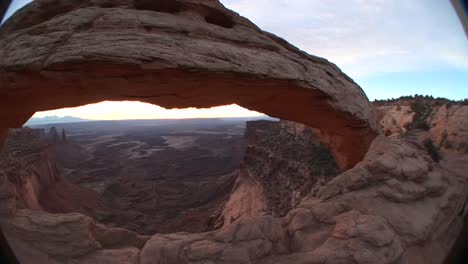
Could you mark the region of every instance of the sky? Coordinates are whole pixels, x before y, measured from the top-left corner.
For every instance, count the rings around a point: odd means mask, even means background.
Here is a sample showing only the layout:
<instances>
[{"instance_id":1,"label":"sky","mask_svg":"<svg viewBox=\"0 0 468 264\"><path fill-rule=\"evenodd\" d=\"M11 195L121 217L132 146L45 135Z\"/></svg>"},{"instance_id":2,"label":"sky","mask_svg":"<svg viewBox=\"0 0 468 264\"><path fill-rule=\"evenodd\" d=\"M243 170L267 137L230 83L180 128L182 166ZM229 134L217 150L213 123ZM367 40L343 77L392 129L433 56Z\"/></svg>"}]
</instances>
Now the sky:
<instances>
[{"instance_id":1,"label":"sky","mask_svg":"<svg viewBox=\"0 0 468 264\"><path fill-rule=\"evenodd\" d=\"M405 95L421 94L457 100L468 98L468 46L467 38L449 0L265 0L220 0L224 5L249 19L263 29L279 36L308 53L326 58L337 65L363 88L370 100L396 98ZM97 119L92 116L99 116L104 117L103 112L114 117L131 115L119 109L133 109L132 117L147 116L150 108L140 103L122 103L122 107L107 103L91 106L94 112L79 110L66 110L67 114L84 118ZM216 108L211 110L216 115L254 115L239 107L230 106L225 108ZM14 0L6 16L10 15L30 0ZM194 117L203 117L209 113L205 110L198 113L192 109L183 114L196 113ZM170 118L172 111L164 112L151 108L155 112ZM109 114L109 109L113 109L120 113ZM92 115L84 117L79 115L85 112ZM183 112L177 111L173 115L177 117ZM60 110L53 113L61 116ZM38 117L48 113L37 113Z\"/></svg>"},{"instance_id":2,"label":"sky","mask_svg":"<svg viewBox=\"0 0 468 264\"><path fill-rule=\"evenodd\" d=\"M121 102L105 101L104 102L73 108L67 108L41 112L37 112L33 117L60 116L72 116L86 119L101 120L114 120L137 119L172 119L195 118L239 117L252 117L264 115L263 114L243 108L237 105L231 105L208 108L200 109L195 108L173 109L168 109L155 105L139 102L125 101Z\"/></svg>"}]
</instances>

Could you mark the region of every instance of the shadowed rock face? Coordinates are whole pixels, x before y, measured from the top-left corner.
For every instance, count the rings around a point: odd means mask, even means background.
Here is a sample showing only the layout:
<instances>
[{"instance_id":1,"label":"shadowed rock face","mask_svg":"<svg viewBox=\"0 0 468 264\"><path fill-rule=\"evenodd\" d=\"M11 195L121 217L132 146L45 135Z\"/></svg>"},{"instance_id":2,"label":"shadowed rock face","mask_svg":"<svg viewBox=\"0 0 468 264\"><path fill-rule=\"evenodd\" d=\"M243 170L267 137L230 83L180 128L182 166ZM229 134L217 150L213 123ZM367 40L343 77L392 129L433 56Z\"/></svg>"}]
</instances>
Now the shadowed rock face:
<instances>
[{"instance_id":1,"label":"shadowed rock face","mask_svg":"<svg viewBox=\"0 0 468 264\"><path fill-rule=\"evenodd\" d=\"M7 127L19 127L36 111L81 105L106 100L137 100L160 105L167 108L182 107L208 107L233 103L280 118L296 121L321 130L321 139L330 146L339 166L343 169L348 169L362 159L376 133L376 125L373 110L362 90L333 64L324 59L306 54L279 38L258 28L248 20L225 8L216 0L156 1L131 0L109 1L102 0L68 1L37 0L28 5L7 21L0 31L0 121L0 135Z\"/></svg>"},{"instance_id":2,"label":"shadowed rock face","mask_svg":"<svg viewBox=\"0 0 468 264\"><path fill-rule=\"evenodd\" d=\"M246 142L246 148L243 160L240 166L240 172L229 199L224 208L221 217L225 225L230 224L240 217L265 215L284 216L292 209L298 205L304 197L314 194L320 187L339 174L336 163L329 150L316 139L316 133L309 127L291 121L275 121L260 120L247 122L245 134Z\"/></svg>"}]
</instances>

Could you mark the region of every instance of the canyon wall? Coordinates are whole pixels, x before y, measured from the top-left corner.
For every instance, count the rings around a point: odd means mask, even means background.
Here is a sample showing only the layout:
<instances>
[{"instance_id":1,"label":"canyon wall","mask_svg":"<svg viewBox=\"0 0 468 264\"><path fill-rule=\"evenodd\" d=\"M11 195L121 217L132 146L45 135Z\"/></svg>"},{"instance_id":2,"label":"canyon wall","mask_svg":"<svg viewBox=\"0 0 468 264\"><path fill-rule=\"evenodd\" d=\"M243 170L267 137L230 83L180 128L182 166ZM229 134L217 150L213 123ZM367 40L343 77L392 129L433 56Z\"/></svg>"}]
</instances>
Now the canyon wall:
<instances>
[{"instance_id":1,"label":"canyon wall","mask_svg":"<svg viewBox=\"0 0 468 264\"><path fill-rule=\"evenodd\" d=\"M380 116L380 125L383 133L389 136L400 136L406 133L410 130L415 131L425 138L430 139L437 148L441 148L445 151L449 151L459 153L468 153L468 119L468 106L466 102L452 102L445 99L432 99L420 96L408 99L404 98L386 102L376 103L378 115Z\"/></svg>"},{"instance_id":2,"label":"canyon wall","mask_svg":"<svg viewBox=\"0 0 468 264\"><path fill-rule=\"evenodd\" d=\"M192 147L187 147L179 152L168 147L164 153L147 160L135 160L128 151L128 144L135 141L119 136L114 151L101 146L91 150L89 145L81 145L73 140L68 140L64 130L60 133L53 125L46 134L43 129L22 128L10 130L5 146L0 152L0 170L6 177L15 194L18 208L53 213L64 213L77 212L91 217L99 223L131 230L140 234L168 233L180 231L200 232L212 230L223 206L229 197L229 193L237 176L237 168L243 148L241 136L230 140L226 139L217 145L209 145L222 137L218 135L206 136L214 140L205 138ZM200 151L200 142L207 143L206 149L213 148L216 154L206 151ZM112 171L112 166L119 166ZM148 180L144 176L153 178ZM116 162L111 163L109 158Z\"/></svg>"},{"instance_id":3,"label":"canyon wall","mask_svg":"<svg viewBox=\"0 0 468 264\"><path fill-rule=\"evenodd\" d=\"M218 263L419 263L442 263L453 253L452 249L461 233L468 212L467 167L467 156L443 151L441 160L435 160L421 140L429 135L408 129L414 132L391 137L379 136L373 143L364 160L355 167L327 180L306 196L283 217L274 217L268 201L267 189L270 184L280 191L290 184L287 177L277 181L262 181L263 170L257 170L258 176L249 172L247 181L241 176L237 187L233 190L231 203L238 201L237 205L250 198L260 198L252 205L246 202L246 210L236 210L247 215L239 217L218 231L200 234L153 236L141 251L141 263L148 263L156 259L156 263L195 263L199 261ZM256 166L267 170L277 164L265 165L264 157L277 158L278 152L270 155L253 155L247 151L246 159L257 157ZM302 125L283 125L278 133L301 131ZM273 127L264 124L257 126L259 135L265 136ZM290 196L282 194L283 201L290 201ZM263 148L276 149L270 144L265 144ZM278 140L279 134L275 133L273 137ZM281 149L286 150L288 146L283 144ZM260 209L252 215L252 209ZM256 138L261 142L265 138ZM247 172L248 166L243 165Z\"/></svg>"},{"instance_id":4,"label":"canyon wall","mask_svg":"<svg viewBox=\"0 0 468 264\"><path fill-rule=\"evenodd\" d=\"M304 125L288 121L273 121L261 120L247 122L245 134L246 144L245 156L240 166L240 174L230 198L223 211L224 223L228 224L242 216L253 216L264 215L283 216L300 203L302 199L310 193L314 193L323 185L339 173L339 169L333 156L328 147L319 141L317 135L318 131Z\"/></svg>"},{"instance_id":5,"label":"canyon wall","mask_svg":"<svg viewBox=\"0 0 468 264\"><path fill-rule=\"evenodd\" d=\"M352 169L337 176L320 188L317 193L308 195L284 217L275 217L271 215L241 217L218 230L204 233L155 234L144 243L144 239L128 231L118 230L114 238L103 238L98 225L90 218L80 214L51 214L25 209L17 209L15 214L2 218L3 230L21 261L39 263L102 263L110 262L129 263L320 263L442 263L450 251L461 229L468 210L466 203L467 197L466 160L448 156L440 162L435 162L424 147L412 138L391 138L380 136L374 142L364 161Z\"/></svg>"},{"instance_id":6,"label":"canyon wall","mask_svg":"<svg viewBox=\"0 0 468 264\"><path fill-rule=\"evenodd\" d=\"M2 215L1 221L4 232L21 261L27 263L33 260L37 263L166 263L392 263L439 264L460 252L452 252L465 224L468 211L468 179L466 173L468 166L466 153L438 148L440 159L435 159L423 141L433 136L430 130L408 128L406 133L389 136L381 135L374 140L365 158L352 169L333 175L337 167L328 159L329 171L310 183L306 182L315 167L307 167L320 158L323 153L311 161L301 155L309 145L319 149L323 146L307 133L312 130L302 125L283 121L279 122L250 122L246 136L250 142L251 152L247 151L238 182L231 195L230 203L234 213L224 219L230 221L218 230L202 233L156 234L150 237L139 236L127 230L111 228L97 224L90 218L80 214L53 214L27 209L16 209L8 196L3 195L1 201ZM466 142L466 138L453 138L456 145ZM291 172L291 178L282 177L286 170ZM288 160L286 153L295 157ZM303 188L310 190L302 195ZM294 154L295 148L302 149ZM269 170L279 164L276 170ZM297 193L301 193L296 202Z\"/></svg>"},{"instance_id":7,"label":"canyon wall","mask_svg":"<svg viewBox=\"0 0 468 264\"><path fill-rule=\"evenodd\" d=\"M10 188L15 193L17 208L39 211L44 211L52 213L59 212L78 212L95 217L95 212L106 208L103 201L99 198L98 194L92 191L71 183L63 177L62 169L58 162L58 158L54 150L58 145L65 144L53 128L50 133L44 133L44 129L37 129L23 128L10 130L4 146L0 152L0 171L8 180Z\"/></svg>"},{"instance_id":8,"label":"canyon wall","mask_svg":"<svg viewBox=\"0 0 468 264\"><path fill-rule=\"evenodd\" d=\"M97 210L105 209L103 202L95 192L80 187L67 181L64 177L53 150L57 145L65 143L54 133L46 133L41 129L21 128L23 129L11 129L0 153L0 219L2 230L20 263L63 263L64 259L53 260L47 253L37 249L37 245L41 244L54 252L58 252L75 256L82 254L86 250L78 248L86 243L86 238L91 236L90 231L99 240L100 246L113 247L119 245L129 245L129 247L142 247L144 243L149 237L141 236L131 231L97 224L88 216L93 216ZM4 225L14 217L15 226ZM57 215L52 213L65 211L74 213ZM94 242L87 245L91 248L96 247L98 242ZM60 246L64 243L73 248L67 249ZM92 226L92 230L87 229Z\"/></svg>"}]
</instances>

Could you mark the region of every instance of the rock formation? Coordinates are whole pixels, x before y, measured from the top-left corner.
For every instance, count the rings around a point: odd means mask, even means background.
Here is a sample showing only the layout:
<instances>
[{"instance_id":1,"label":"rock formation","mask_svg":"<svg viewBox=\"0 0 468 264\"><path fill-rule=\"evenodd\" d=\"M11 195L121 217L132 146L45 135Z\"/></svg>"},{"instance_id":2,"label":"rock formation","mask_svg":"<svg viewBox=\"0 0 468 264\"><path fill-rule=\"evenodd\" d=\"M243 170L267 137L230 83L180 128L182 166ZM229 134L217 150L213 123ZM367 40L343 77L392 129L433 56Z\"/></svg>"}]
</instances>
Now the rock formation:
<instances>
[{"instance_id":1,"label":"rock formation","mask_svg":"<svg viewBox=\"0 0 468 264\"><path fill-rule=\"evenodd\" d=\"M293 170L290 178L280 177L282 170L264 171L278 164L269 164L263 161L264 154L253 156L247 152L246 158L253 162L244 161L243 170L248 171L249 177L239 177L238 186L231 195L231 201L242 203L244 210L240 210L233 221L228 221L218 230L202 233L156 234L150 237L140 236L128 230L112 228L97 224L90 218L80 214L50 214L29 209L18 209L14 198L16 194L4 186L12 186L2 178L1 219L4 232L22 262L49 263L166 263L378 263L443 263L451 252L468 215L468 179L465 172L468 168L467 153L438 147L443 159L437 161L432 158L429 151L422 143L422 139L433 136L431 130L410 129L405 133L388 137L381 135L374 140L364 159L354 167L334 177L322 177L322 183L314 186L297 204L291 203L294 191L285 186L296 186L296 190L301 190L301 186L294 185L296 180L307 177L314 167L306 169L287 159L291 142L307 142L316 148L320 146L308 133L315 130L290 122L261 122L249 123L250 129L246 134L253 149L263 148L275 162L288 163L281 168L300 169L296 178ZM271 196L272 190L281 192L284 204L276 208L269 202L277 199ZM271 144L265 136L277 140L284 139L282 146ZM467 141L467 137L453 139L455 146ZM307 160L307 156L295 156L296 161ZM253 169L256 164L264 169L257 171Z\"/></svg>"},{"instance_id":2,"label":"rock formation","mask_svg":"<svg viewBox=\"0 0 468 264\"><path fill-rule=\"evenodd\" d=\"M115 238L108 238L103 243L102 233L94 231L99 227L90 218L77 214L49 214L20 209L8 221L2 220L5 233L14 248L18 248L17 255L26 263L34 259L36 263L100 262L149 263L311 263L419 263L442 263L449 251L463 223L463 216L467 214L466 201L468 194L466 188L467 180L464 171L468 168L465 160L453 158L443 160L439 163L434 162L419 143L412 138L388 138L380 135L373 143L363 162L333 179L318 190L317 195L311 194L285 216L281 218L270 216L241 217L232 223L216 231L196 234L183 233L154 235L147 242L128 231L118 230ZM124 243L116 248L108 244ZM117 238L122 236L127 237L121 243Z\"/></svg>"},{"instance_id":3,"label":"rock formation","mask_svg":"<svg viewBox=\"0 0 468 264\"><path fill-rule=\"evenodd\" d=\"M207 107L236 103L247 108L318 128L323 132L322 140L329 144L341 168L350 168L362 159L377 131L373 109L362 90L333 64L324 59L304 53L277 36L263 31L246 19L225 8L216 0L128 0L110 1L106 0L62 1L36 0L9 18L0 30L0 106L0 134L4 134L6 128L19 127L36 111L76 106L107 100L136 100L156 104L167 108L182 107Z\"/></svg>"},{"instance_id":4,"label":"rock formation","mask_svg":"<svg viewBox=\"0 0 468 264\"><path fill-rule=\"evenodd\" d=\"M79 212L87 215L94 216L96 211L106 209L104 203L96 193L90 190L82 188L69 182L64 178L60 167L57 163L58 158L56 157L54 148L62 142L57 142L58 138L55 129L51 129L47 135L42 129L36 129L24 128L11 130L8 138L4 146L0 152L0 170L7 178L16 195L17 208L51 212Z\"/></svg>"},{"instance_id":5,"label":"rock formation","mask_svg":"<svg viewBox=\"0 0 468 264\"><path fill-rule=\"evenodd\" d=\"M383 103L376 103L378 115L381 115L380 123L383 133L389 136L400 136L410 130L420 129L429 139L431 139L438 148L442 148L447 151L453 151L463 153L468 153L468 129L468 118L468 107L466 102L452 102L445 99L431 99L426 97L419 96L408 99L403 98Z\"/></svg>"},{"instance_id":6,"label":"rock formation","mask_svg":"<svg viewBox=\"0 0 468 264\"><path fill-rule=\"evenodd\" d=\"M67 137L66 133L64 129L62 129L61 138L62 142L66 142L65 143L67 142Z\"/></svg>"},{"instance_id":7,"label":"rock formation","mask_svg":"<svg viewBox=\"0 0 468 264\"><path fill-rule=\"evenodd\" d=\"M51 127L48 134L49 140L54 143L57 143L59 140L59 136L56 128L55 127Z\"/></svg>"},{"instance_id":8,"label":"rock formation","mask_svg":"<svg viewBox=\"0 0 468 264\"><path fill-rule=\"evenodd\" d=\"M225 207L223 213L224 221L227 225L242 216L253 216L264 215L283 216L299 204L302 199L309 194L317 191L319 187L340 173L336 163L328 148L319 142L316 137L317 132L311 128L297 123L286 121L270 121L262 120L247 122L245 136L247 140L244 159L240 167L240 173L235 187L228 202Z\"/></svg>"},{"instance_id":9,"label":"rock formation","mask_svg":"<svg viewBox=\"0 0 468 264\"><path fill-rule=\"evenodd\" d=\"M191 234L164 236L156 235L151 238L142 250L140 263L187 263L210 260L214 263L442 263L454 242L463 224L463 215L467 214L466 201L468 194L466 189L467 179L463 172L467 168L466 161L458 159L447 159L439 164L433 161L420 144L412 138L391 139L380 135L373 143L363 162L331 180L320 189L317 195L310 195L306 198L284 218L275 218L270 216L244 217L216 232L201 234Z\"/></svg>"},{"instance_id":10,"label":"rock formation","mask_svg":"<svg viewBox=\"0 0 468 264\"><path fill-rule=\"evenodd\" d=\"M59 135L59 133L56 128L55 126L52 126L47 134L48 139L51 143L55 145L59 143L67 143L67 136L64 129L63 128Z\"/></svg>"},{"instance_id":11,"label":"rock formation","mask_svg":"<svg viewBox=\"0 0 468 264\"><path fill-rule=\"evenodd\" d=\"M22 207L16 199L17 191L11 181L16 179L0 172L0 221L3 232L21 263L264 263L443 263L461 230L468 212L467 156L463 146L468 141L465 122L452 123L452 114L459 121L466 120L466 105L451 109L447 105L432 111L415 112L410 123L416 122L415 126L398 126L398 122L408 123L411 118L403 115L390 118L382 113L384 126L387 136L379 135L373 108L360 88L334 65L323 59L303 53L276 36L262 31L236 13L226 10L215 0L130 0L108 1L104 0L64 1L36 0L11 18L0 30L0 139L6 138L7 128L20 126L36 111L108 100L139 100L169 107L203 107L231 103L317 128L316 134L322 143L328 146L342 172L307 195L283 217L270 215L243 216L215 231L200 233L156 234L150 237L140 236L128 230L111 228L97 224L91 218L79 213L53 214ZM267 197L268 187L244 189L248 195L242 197ZM428 148L421 142L431 138L435 149ZM253 210L271 207L266 199L266 206L252 204ZM433 151L440 151L442 157L439 161L433 158ZM385 124L392 124L392 129L385 129ZM27 202L36 206L34 198Z\"/></svg>"}]
</instances>

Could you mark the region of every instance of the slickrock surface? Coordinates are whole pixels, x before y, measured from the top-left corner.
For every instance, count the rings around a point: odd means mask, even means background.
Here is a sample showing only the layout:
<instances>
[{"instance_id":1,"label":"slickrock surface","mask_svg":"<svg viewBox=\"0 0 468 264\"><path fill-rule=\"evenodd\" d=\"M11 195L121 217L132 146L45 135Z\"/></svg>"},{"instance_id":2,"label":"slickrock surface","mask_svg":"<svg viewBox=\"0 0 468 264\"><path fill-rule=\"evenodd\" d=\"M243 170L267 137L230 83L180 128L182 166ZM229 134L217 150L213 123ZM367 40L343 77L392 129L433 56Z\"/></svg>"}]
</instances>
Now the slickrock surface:
<instances>
[{"instance_id":1,"label":"slickrock surface","mask_svg":"<svg viewBox=\"0 0 468 264\"><path fill-rule=\"evenodd\" d=\"M0 121L0 135L7 128L20 126L36 111L83 105L104 100L137 100L157 104L166 108L183 107L208 107L233 103L277 117L295 121L319 128L324 134L323 138L331 147L341 168L350 168L362 159L377 131L377 126L373 110L361 88L333 64L322 58L306 54L278 37L261 30L249 21L236 13L226 9L217 0L129 0L109 1L105 0L65 1L37 0L25 7L7 21L0 29Z\"/></svg>"}]
</instances>

